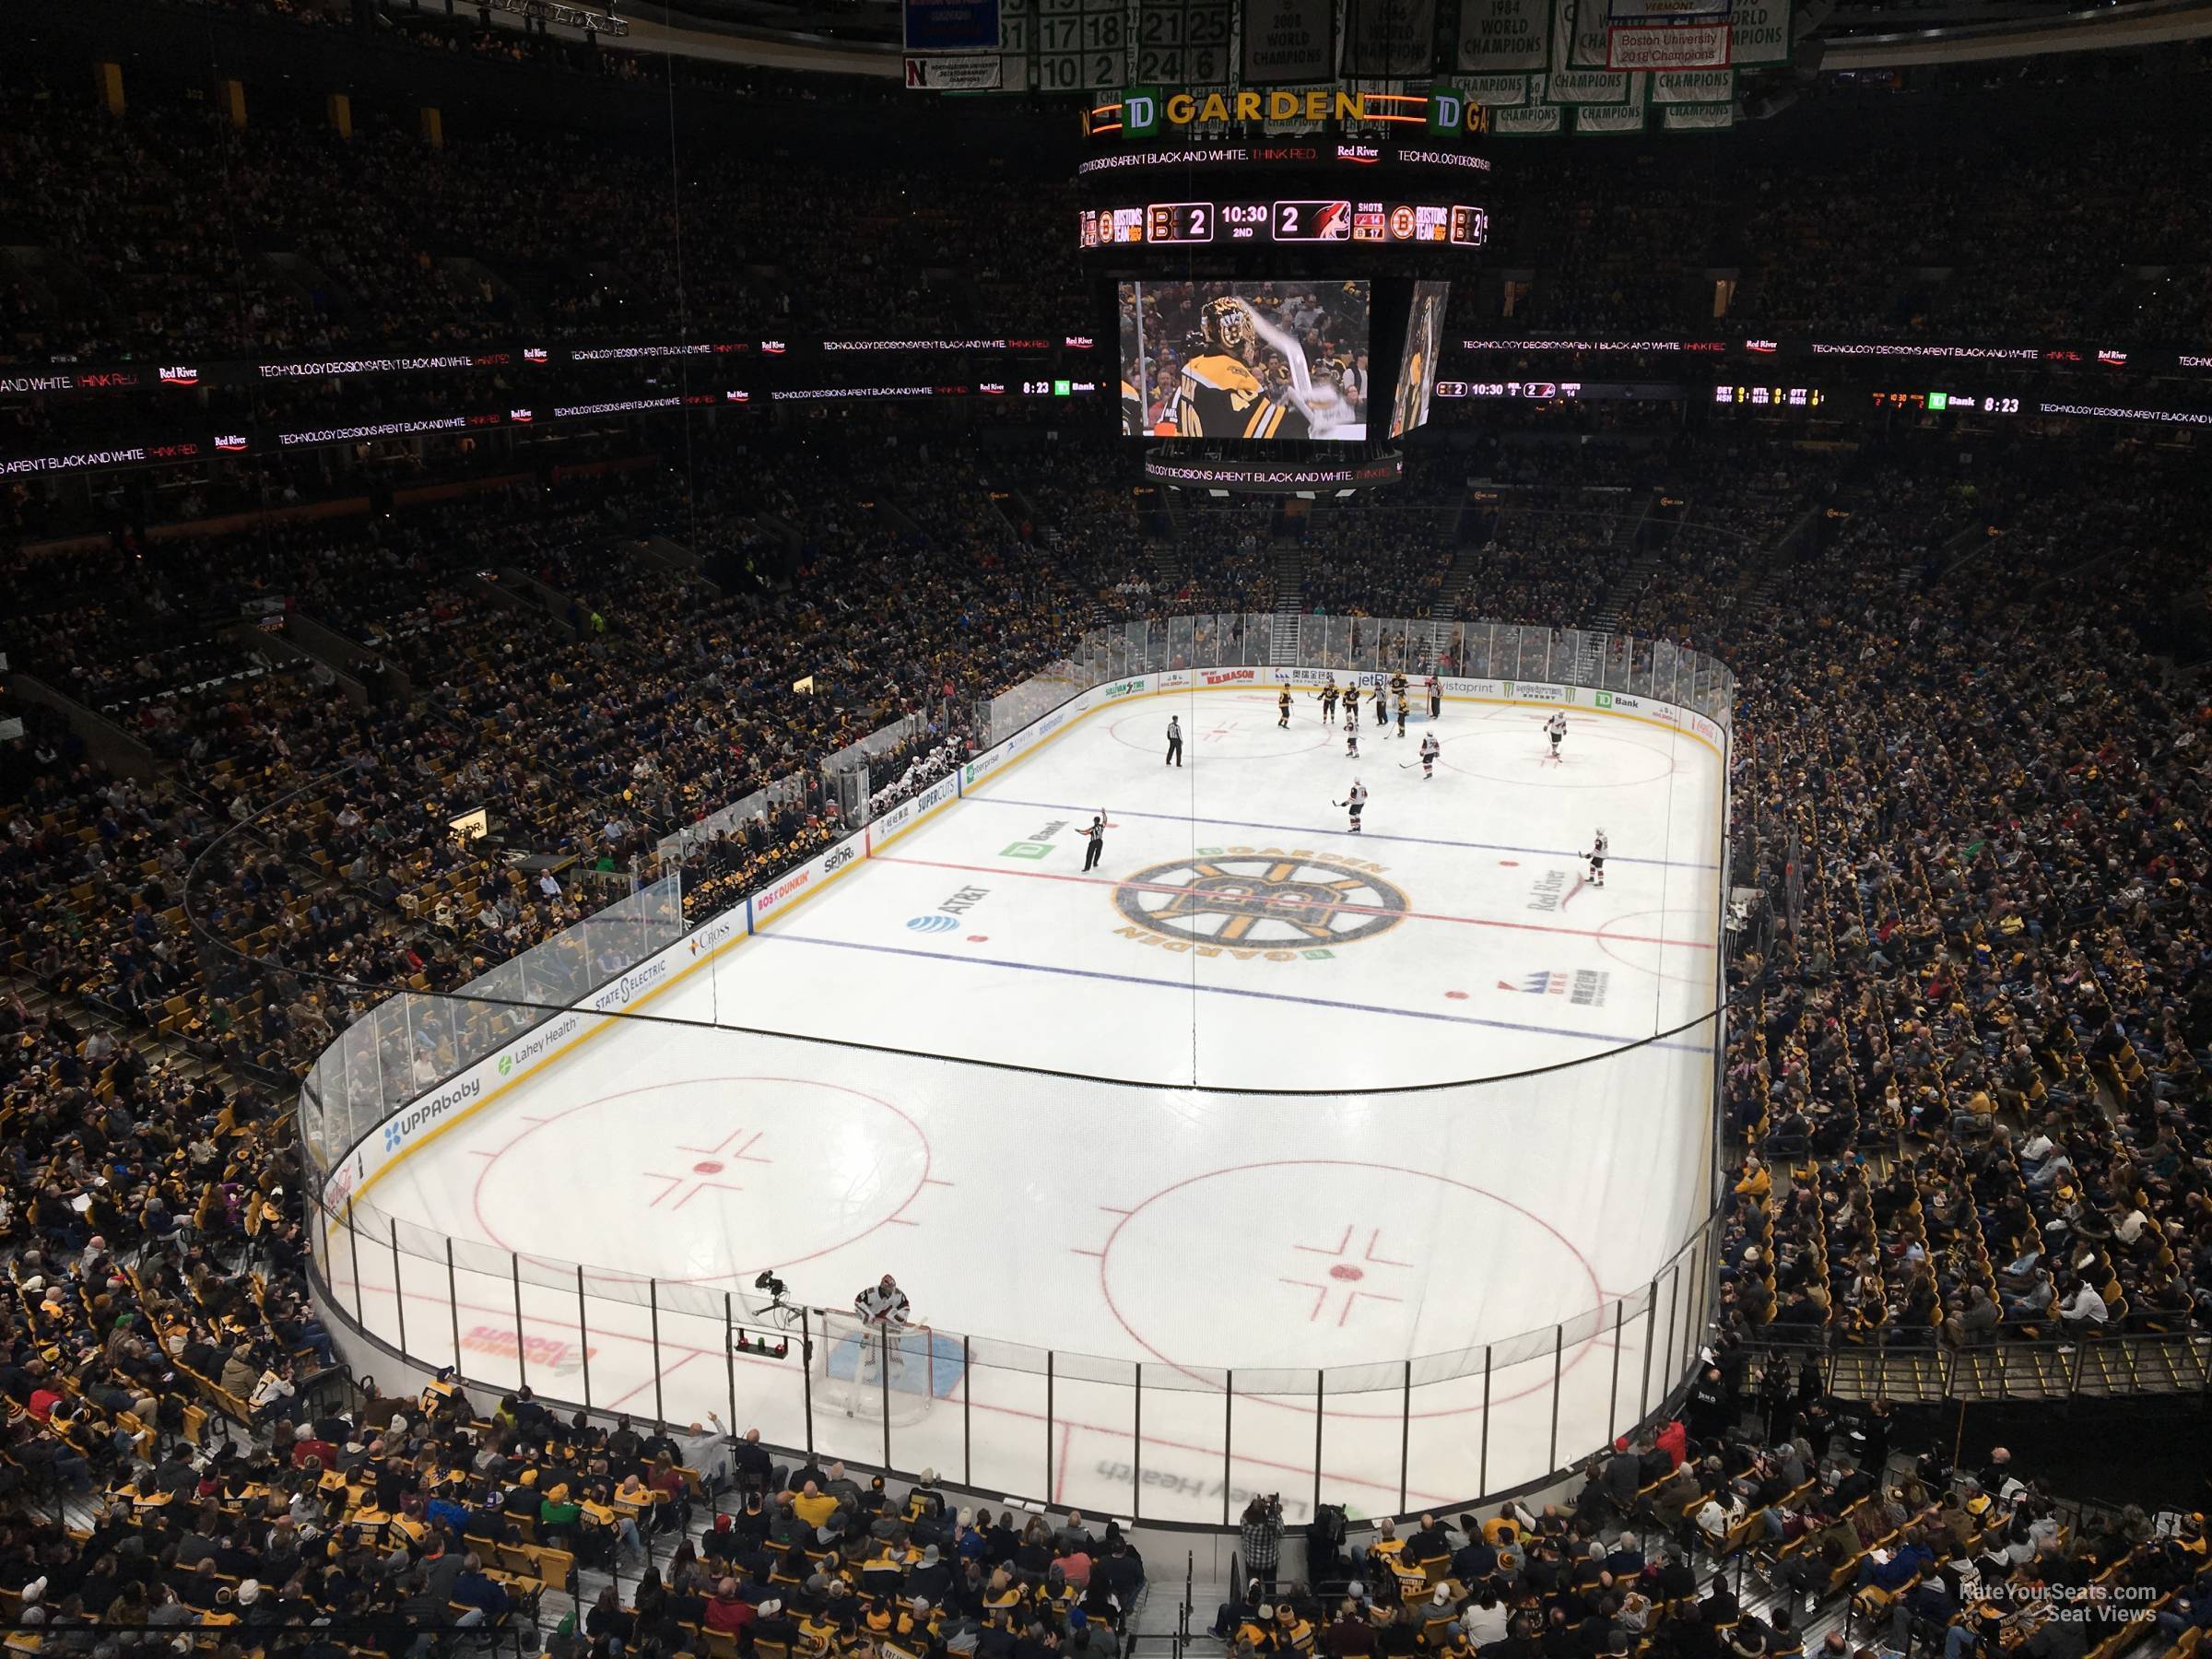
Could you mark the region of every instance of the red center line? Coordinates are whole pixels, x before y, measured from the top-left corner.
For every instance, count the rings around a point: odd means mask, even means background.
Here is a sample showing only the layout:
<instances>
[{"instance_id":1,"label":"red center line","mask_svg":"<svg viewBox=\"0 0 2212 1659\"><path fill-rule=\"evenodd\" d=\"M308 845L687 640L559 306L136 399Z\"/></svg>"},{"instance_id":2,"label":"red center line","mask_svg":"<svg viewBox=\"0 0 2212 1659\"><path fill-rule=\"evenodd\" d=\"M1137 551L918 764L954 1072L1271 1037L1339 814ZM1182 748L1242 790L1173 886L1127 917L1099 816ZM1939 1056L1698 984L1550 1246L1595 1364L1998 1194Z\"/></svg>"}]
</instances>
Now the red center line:
<instances>
[{"instance_id":1,"label":"red center line","mask_svg":"<svg viewBox=\"0 0 2212 1659\"><path fill-rule=\"evenodd\" d=\"M1714 948L1711 943L1660 935L1639 935L1560 926L1324 900L1301 905L1285 914L1309 914L1328 912L1373 916L1397 916L1500 929L1598 938L1615 942L1639 942L1705 950ZM1189 894L1188 887L1060 873L983 865L878 853L876 861L952 871L1116 888L1178 896Z\"/></svg>"}]
</instances>

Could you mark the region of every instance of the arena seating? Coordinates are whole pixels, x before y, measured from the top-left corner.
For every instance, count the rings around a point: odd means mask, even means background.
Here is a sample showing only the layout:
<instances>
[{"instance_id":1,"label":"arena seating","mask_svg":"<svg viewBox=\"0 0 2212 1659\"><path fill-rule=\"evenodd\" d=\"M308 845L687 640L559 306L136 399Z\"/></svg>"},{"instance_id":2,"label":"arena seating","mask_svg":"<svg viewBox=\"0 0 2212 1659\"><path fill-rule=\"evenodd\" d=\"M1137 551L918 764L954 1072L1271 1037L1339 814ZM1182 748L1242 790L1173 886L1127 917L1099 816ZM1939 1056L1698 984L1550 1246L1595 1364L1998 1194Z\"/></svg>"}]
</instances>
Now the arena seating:
<instances>
[{"instance_id":1,"label":"arena seating","mask_svg":"<svg viewBox=\"0 0 2212 1659\"><path fill-rule=\"evenodd\" d=\"M971 176L950 196L924 175L780 161L773 169L697 170L676 206L665 141L552 154L524 131L457 135L432 150L410 132L364 128L347 140L273 112L236 130L206 107L150 99L115 119L70 88L13 84L0 95L0 208L50 279L10 284L0 359L91 361L157 351L211 357L456 348L528 333L541 340L665 331L672 320L706 334L1040 335L1088 323L1091 303L1059 248L1075 203L1064 178ZM1513 294L1494 278L1459 282L1452 321L1487 333L1602 335L1799 330L1859 337L2087 339L2117 346L2198 339L2210 302L2204 202L2183 183L2206 160L2206 135L2165 123L2077 144L2023 123L2012 170L1994 180L1969 156L1927 167L1922 142L1853 145L1825 156L1745 147L1686 168L1619 167L1572 153L1524 155L1500 175L1492 211ZM182 213L181 180L226 175L241 185ZM553 51L501 31L465 30L472 51ZM1725 313L1716 320L1713 270L1732 272ZM594 70L635 63L613 52Z\"/></svg>"},{"instance_id":2,"label":"arena seating","mask_svg":"<svg viewBox=\"0 0 2212 1659\"><path fill-rule=\"evenodd\" d=\"M1539 1513L1433 1519L1225 1606L1218 1631L1235 1653L1617 1654L1793 1659L1818 1615L1926 1646L2060 1591L2121 1586L2088 1626L2016 1630L2035 1659L2189 1654L2212 1619L2204 1527L2069 1505L2001 1464L1959 1473L1889 1456L1885 1415L1794 1361L1868 1352L2102 1367L2121 1338L2212 1329L2212 703L2163 653L2179 595L2202 591L2206 488L2188 452L2025 441L1972 458L1909 439L1849 451L1597 422L1598 441L1439 451L1375 511L1162 500L1101 441L914 444L913 424L871 416L688 458L609 437L522 481L457 450L418 461L443 499L320 514L312 479L231 472L132 506L11 491L0 651L143 747L143 776L103 764L55 711L11 698L26 735L0 745L0 1617L55 1651L100 1651L92 1626L194 1629L210 1650L413 1654L415 1633L473 1623L536 1630L562 1657L611 1642L699 1653L987 1653L1110 1659L1143 1591L1145 1566L1112 1528L1013 1524L835 1468L785 1468L723 1434L561 1420L529 1397L384 1399L340 1369L309 1304L291 1103L300 1072L347 1022L394 988L447 991L564 927L660 862L663 838L784 779L794 794L683 858L696 913L731 903L841 832L821 760L901 714L921 728L877 768L885 806L958 764L979 701L1032 675L1098 622L1213 611L1482 617L1683 641L1737 669L1736 874L1767 905L1731 972L1724 1316L1683 1427L1604 1455L1573 1501ZM0 358L399 350L665 330L1043 333L1094 303L1061 251L1065 187L1001 177L916 211L913 176L799 161L686 181L680 289L665 154L643 143L548 154L529 134L336 137L274 112L240 133L198 106L147 98L121 118L12 75L0 90L0 221L68 280L0 286ZM1525 291L1464 284L1453 321L1507 333L1711 327L1713 266L1739 270L1726 327L2192 340L2209 316L2203 139L2159 130L2033 151L1996 180L1967 157L1740 155L1658 182L1648 168L1532 152L1496 214ZM640 66L423 15L418 46L622 79ZM26 440L100 438L112 408L15 400ZM283 645L294 618L361 648L352 681ZM327 28L313 5L224 5L275 27ZM698 71L708 91L793 90L767 73ZM498 841L459 844L448 821L488 803ZM1764 1612L1710 1584L1720 1566L1754 1573ZM311 418L331 394L311 384L255 395ZM572 860L559 877L525 878L503 852ZM475 396L470 380L416 382L426 405ZM662 536L714 579L639 549ZM33 552L27 532L91 534Z\"/></svg>"}]
</instances>

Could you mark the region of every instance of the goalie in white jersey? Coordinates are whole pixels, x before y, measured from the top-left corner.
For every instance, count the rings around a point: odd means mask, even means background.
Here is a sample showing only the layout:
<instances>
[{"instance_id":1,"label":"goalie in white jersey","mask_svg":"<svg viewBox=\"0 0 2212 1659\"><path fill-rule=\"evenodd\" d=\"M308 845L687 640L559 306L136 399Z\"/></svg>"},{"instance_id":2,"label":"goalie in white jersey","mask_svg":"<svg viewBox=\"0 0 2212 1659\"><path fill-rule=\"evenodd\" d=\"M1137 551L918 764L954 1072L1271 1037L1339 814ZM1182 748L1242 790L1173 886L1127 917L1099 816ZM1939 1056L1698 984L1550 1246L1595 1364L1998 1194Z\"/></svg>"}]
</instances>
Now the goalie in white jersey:
<instances>
[{"instance_id":1,"label":"goalie in white jersey","mask_svg":"<svg viewBox=\"0 0 2212 1659\"><path fill-rule=\"evenodd\" d=\"M910 1323L912 1315L911 1303L891 1275L887 1272L875 1286L865 1288L854 1297L854 1312L863 1323L875 1326L900 1328Z\"/></svg>"},{"instance_id":2,"label":"goalie in white jersey","mask_svg":"<svg viewBox=\"0 0 2212 1659\"><path fill-rule=\"evenodd\" d=\"M865 1337L862 1374L874 1377L884 1355L888 1353L894 1374L904 1368L900 1337L912 1320L911 1302L891 1274L886 1273L875 1286L864 1288L853 1299L854 1312L868 1331Z\"/></svg>"}]
</instances>

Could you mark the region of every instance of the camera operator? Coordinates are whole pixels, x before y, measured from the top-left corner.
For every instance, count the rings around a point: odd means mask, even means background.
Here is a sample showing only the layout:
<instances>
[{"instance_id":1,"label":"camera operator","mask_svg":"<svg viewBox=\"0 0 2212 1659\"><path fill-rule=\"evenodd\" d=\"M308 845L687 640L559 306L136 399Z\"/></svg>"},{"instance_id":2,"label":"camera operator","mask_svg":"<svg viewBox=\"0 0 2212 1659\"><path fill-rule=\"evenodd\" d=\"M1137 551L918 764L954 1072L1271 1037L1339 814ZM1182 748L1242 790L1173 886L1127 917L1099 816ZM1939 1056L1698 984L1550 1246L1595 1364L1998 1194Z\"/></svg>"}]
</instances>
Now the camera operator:
<instances>
[{"instance_id":1,"label":"camera operator","mask_svg":"<svg viewBox=\"0 0 2212 1659\"><path fill-rule=\"evenodd\" d=\"M1254 1495L1250 1500L1240 1521L1240 1544L1243 1557L1245 1576L1258 1582L1264 1594L1272 1594L1275 1587L1284 1525L1280 1494Z\"/></svg>"}]
</instances>

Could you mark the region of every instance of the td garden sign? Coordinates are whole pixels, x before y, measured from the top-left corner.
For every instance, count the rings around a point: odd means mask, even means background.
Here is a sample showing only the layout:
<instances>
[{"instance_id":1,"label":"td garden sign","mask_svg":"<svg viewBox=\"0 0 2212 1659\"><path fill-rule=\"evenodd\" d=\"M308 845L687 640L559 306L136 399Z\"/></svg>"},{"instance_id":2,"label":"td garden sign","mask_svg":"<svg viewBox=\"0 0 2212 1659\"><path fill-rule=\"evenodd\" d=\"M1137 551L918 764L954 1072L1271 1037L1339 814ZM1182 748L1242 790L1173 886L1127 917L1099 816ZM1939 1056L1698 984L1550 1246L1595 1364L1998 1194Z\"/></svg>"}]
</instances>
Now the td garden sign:
<instances>
[{"instance_id":1,"label":"td garden sign","mask_svg":"<svg viewBox=\"0 0 2212 1659\"><path fill-rule=\"evenodd\" d=\"M1186 91L1133 86L1115 101L1100 104L1087 113L1086 129L1094 139L1154 137L1163 130L1184 129L1216 124L1278 123L1372 124L1421 129L1430 134L1480 135L1490 129L1487 109L1460 93L1441 88L1425 95L1325 88Z\"/></svg>"}]
</instances>

